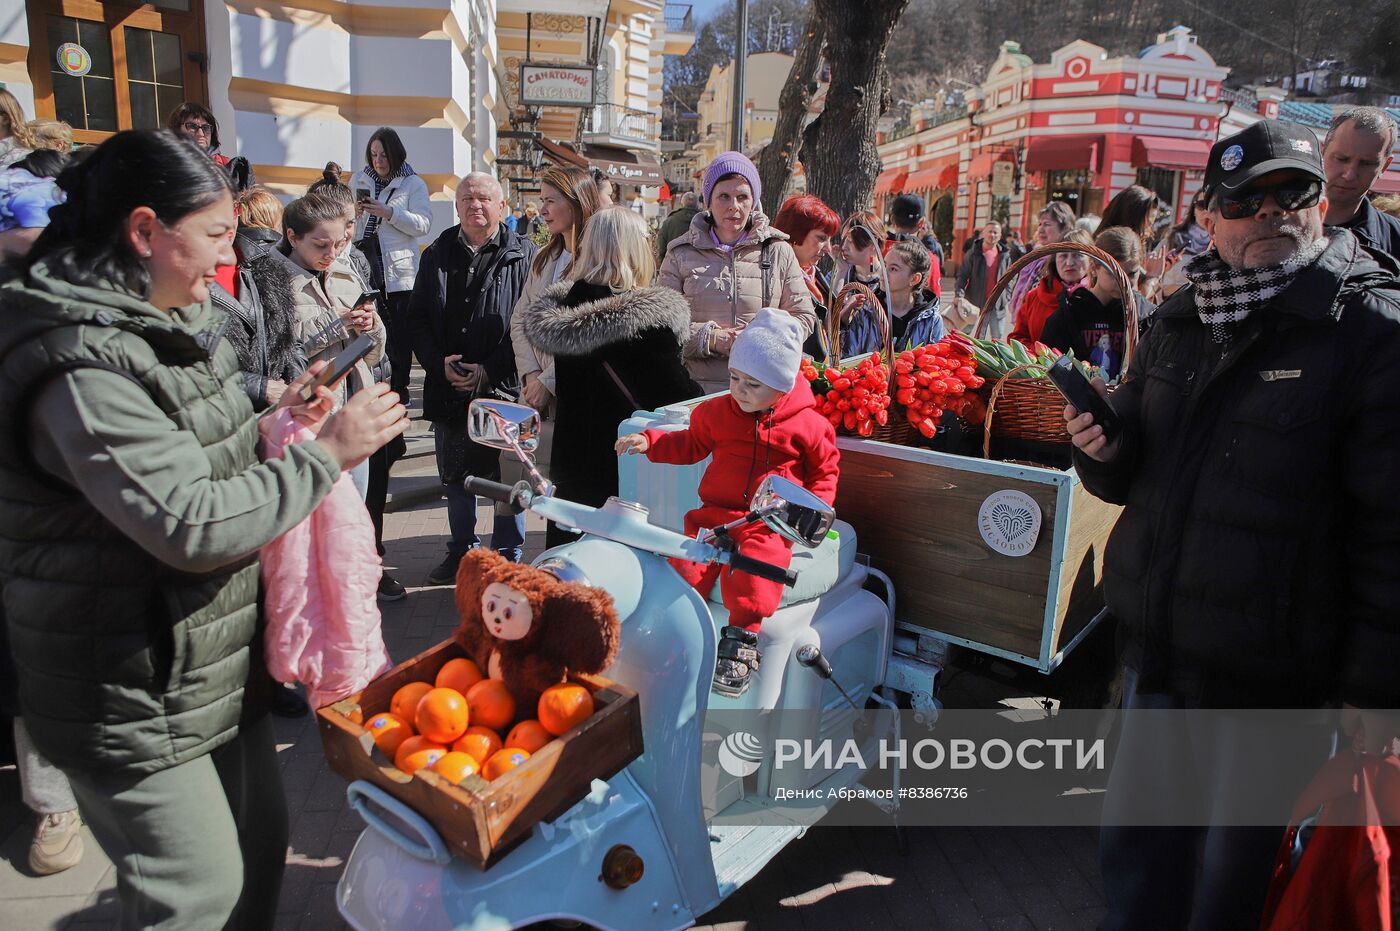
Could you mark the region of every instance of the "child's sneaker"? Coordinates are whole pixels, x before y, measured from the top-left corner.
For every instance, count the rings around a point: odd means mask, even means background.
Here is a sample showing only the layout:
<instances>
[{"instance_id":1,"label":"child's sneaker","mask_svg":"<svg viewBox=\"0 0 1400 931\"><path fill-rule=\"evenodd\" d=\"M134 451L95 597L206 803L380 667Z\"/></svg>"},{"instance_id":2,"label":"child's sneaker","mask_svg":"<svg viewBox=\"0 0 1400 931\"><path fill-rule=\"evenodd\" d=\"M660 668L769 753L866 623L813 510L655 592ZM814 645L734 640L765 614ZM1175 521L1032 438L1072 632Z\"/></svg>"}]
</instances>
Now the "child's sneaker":
<instances>
[{"instance_id":1,"label":"child's sneaker","mask_svg":"<svg viewBox=\"0 0 1400 931\"><path fill-rule=\"evenodd\" d=\"M758 669L761 657L756 645L758 638L757 634L735 626L727 626L722 629L717 651L718 657L712 685L713 691L731 697L741 696L749 686L752 672Z\"/></svg>"}]
</instances>

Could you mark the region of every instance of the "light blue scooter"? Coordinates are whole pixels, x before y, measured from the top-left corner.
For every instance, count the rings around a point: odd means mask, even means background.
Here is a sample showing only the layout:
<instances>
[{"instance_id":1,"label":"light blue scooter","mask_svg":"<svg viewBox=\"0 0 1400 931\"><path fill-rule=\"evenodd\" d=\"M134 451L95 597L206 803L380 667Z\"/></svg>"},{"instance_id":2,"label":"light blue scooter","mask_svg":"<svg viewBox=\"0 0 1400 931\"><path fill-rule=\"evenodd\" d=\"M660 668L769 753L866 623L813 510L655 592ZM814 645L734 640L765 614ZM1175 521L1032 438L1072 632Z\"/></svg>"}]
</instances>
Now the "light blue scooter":
<instances>
[{"instance_id":1,"label":"light blue scooter","mask_svg":"<svg viewBox=\"0 0 1400 931\"><path fill-rule=\"evenodd\" d=\"M622 625L620 650L605 675L639 693L644 753L560 817L537 825L527 839L485 871L453 857L425 819L366 782L352 783L347 795L370 826L357 841L338 886L337 904L346 922L358 929L493 931L553 920L622 931L685 928L724 901L824 812L824 807L794 818L768 817L784 790L849 788L865 773L857 768L798 770L766 761L742 778L713 763L715 746L702 753L706 710L807 711L769 716L785 739L849 738L856 709L870 702L894 708L876 689L887 681L893 643L894 591L887 577L857 560L854 530L835 519L830 507L792 482L770 475L754 498L754 516L795 543L791 573L729 552L712 535L693 538L648 521L649 507L615 497L598 509L556 498L527 455L537 445L538 413L521 405L479 399L470 406L472 440L518 454L531 476L514 487L468 478L468 489L584 532L581 540L542 553L535 565L610 592ZM760 668L746 693L732 699L711 692L718 634L728 614L716 598L708 603L669 566L669 556L724 565L788 582L782 608L762 624ZM677 505L667 480L653 473L629 484L639 499L672 513ZM912 679L906 660L897 679L903 689ZM937 667L928 667L926 686L930 695ZM870 747L886 733L859 736ZM673 412L668 421L678 428L685 416Z\"/></svg>"}]
</instances>

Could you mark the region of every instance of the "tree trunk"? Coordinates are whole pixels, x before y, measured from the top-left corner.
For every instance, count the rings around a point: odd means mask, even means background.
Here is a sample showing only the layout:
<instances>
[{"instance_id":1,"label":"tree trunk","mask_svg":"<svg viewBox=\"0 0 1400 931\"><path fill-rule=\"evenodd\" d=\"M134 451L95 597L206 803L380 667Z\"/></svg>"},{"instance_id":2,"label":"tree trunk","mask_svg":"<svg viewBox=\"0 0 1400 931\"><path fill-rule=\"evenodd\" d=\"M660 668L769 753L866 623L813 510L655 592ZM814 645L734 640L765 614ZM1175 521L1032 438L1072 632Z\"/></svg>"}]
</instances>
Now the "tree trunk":
<instances>
[{"instance_id":1,"label":"tree trunk","mask_svg":"<svg viewBox=\"0 0 1400 931\"><path fill-rule=\"evenodd\" d=\"M779 112L772 139L760 153L758 167L763 193L763 210L770 218L774 217L785 198L799 151L798 140L816 85L824 39L822 23L817 13L813 10L808 16L787 82L780 95Z\"/></svg>"},{"instance_id":2,"label":"tree trunk","mask_svg":"<svg viewBox=\"0 0 1400 931\"><path fill-rule=\"evenodd\" d=\"M813 15L820 18L827 43L826 59L831 63L831 80L819 128L810 145L803 145L802 160L808 179L807 189L843 216L870 205L881 163L874 139L887 88L885 53L893 29L910 0L868 0L859 4L842 0L813 0Z\"/></svg>"}]
</instances>

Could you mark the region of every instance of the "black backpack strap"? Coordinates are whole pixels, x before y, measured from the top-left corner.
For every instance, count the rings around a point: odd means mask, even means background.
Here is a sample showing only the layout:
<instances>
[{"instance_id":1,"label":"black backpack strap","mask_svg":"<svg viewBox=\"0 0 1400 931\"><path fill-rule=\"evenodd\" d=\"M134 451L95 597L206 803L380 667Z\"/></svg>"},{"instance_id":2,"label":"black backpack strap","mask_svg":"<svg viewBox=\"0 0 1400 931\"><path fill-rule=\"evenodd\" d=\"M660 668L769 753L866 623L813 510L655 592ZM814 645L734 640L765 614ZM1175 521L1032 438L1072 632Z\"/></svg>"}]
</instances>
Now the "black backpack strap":
<instances>
[{"instance_id":1,"label":"black backpack strap","mask_svg":"<svg viewBox=\"0 0 1400 931\"><path fill-rule=\"evenodd\" d=\"M49 472L37 461L30 439L30 426L33 407L40 393L54 381L74 371L84 369L97 369L113 373L129 380L148 393L149 389L129 371L119 366L98 359L73 359L58 364L48 369L23 388L15 404L14 434L12 438L14 448L21 459L31 467L31 474L36 480L54 490L69 493L73 492L73 486Z\"/></svg>"},{"instance_id":2,"label":"black backpack strap","mask_svg":"<svg viewBox=\"0 0 1400 931\"><path fill-rule=\"evenodd\" d=\"M774 240L766 238L761 245L760 258L760 264L762 287L762 307L771 307L771 272L772 266L771 251Z\"/></svg>"}]
</instances>

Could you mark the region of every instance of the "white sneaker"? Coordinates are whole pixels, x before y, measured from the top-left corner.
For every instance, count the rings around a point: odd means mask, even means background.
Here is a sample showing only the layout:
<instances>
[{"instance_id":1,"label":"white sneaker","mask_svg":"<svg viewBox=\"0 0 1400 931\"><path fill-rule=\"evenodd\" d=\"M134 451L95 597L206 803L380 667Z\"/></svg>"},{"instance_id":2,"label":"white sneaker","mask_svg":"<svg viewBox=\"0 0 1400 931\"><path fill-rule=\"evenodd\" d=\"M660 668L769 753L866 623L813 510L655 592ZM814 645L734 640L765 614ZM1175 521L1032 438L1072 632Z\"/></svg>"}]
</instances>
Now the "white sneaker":
<instances>
[{"instance_id":1,"label":"white sneaker","mask_svg":"<svg viewBox=\"0 0 1400 931\"><path fill-rule=\"evenodd\" d=\"M81 859L83 852L83 843L80 831L83 823L77 809L41 816L29 851L29 864L34 873L41 876L55 874L75 866Z\"/></svg>"}]
</instances>

